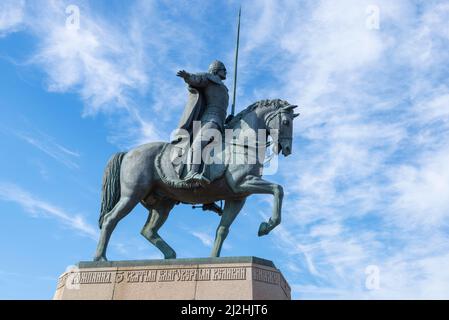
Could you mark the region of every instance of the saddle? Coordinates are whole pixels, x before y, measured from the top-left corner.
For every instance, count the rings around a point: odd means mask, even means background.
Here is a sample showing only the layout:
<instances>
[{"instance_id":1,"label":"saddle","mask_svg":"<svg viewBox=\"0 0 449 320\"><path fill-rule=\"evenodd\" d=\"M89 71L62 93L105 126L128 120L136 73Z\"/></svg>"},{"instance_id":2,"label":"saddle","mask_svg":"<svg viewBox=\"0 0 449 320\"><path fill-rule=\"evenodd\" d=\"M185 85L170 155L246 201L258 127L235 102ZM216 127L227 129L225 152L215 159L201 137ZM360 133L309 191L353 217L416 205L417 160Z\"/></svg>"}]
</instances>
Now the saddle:
<instances>
[{"instance_id":1,"label":"saddle","mask_svg":"<svg viewBox=\"0 0 449 320\"><path fill-rule=\"evenodd\" d=\"M187 189L205 187L198 182L192 181L184 181L183 178L186 174L187 161L190 150L183 146L175 143L168 143L163 146L161 151L155 159L155 167L160 177L164 183L173 187ZM226 164L224 144L222 144L223 160L219 163L203 164L203 174L212 182L219 179L224 175L226 168Z\"/></svg>"}]
</instances>

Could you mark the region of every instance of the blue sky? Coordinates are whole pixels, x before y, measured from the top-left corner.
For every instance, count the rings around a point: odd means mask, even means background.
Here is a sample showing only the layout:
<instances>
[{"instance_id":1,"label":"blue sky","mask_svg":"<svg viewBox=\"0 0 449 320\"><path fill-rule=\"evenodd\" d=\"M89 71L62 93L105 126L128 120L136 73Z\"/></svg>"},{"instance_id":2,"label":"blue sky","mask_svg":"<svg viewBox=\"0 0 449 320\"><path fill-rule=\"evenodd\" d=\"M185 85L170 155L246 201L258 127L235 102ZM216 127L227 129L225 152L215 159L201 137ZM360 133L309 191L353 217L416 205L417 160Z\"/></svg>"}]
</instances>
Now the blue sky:
<instances>
[{"instance_id":1,"label":"blue sky","mask_svg":"<svg viewBox=\"0 0 449 320\"><path fill-rule=\"evenodd\" d=\"M232 88L232 72L237 10L243 4L237 110L261 99L280 98L300 106L301 115L295 123L293 155L279 159L279 173L266 178L283 184L286 192L282 224L266 237L257 238L258 224L270 214L272 197L252 196L231 228L222 256L254 255L275 261L291 285L294 299L449 298L449 142L448 138L449 120L449 4L444 1L359 0L283 1L15 1L0 1L0 217L0 299L49 299L53 296L57 278L68 266L93 257L96 243L102 173L111 154L151 141L166 140L176 125L186 99L185 86L175 74L179 68L194 72L205 71L210 61L220 59L229 67L228 88ZM178 205L160 232L181 257L205 257L210 253L218 216ZM111 240L108 257L113 260L162 258L160 253L139 234L148 214L139 206L119 224ZM72 4L80 8L80 29L66 28L67 6ZM379 286L368 285L373 265L378 275Z\"/></svg>"}]
</instances>

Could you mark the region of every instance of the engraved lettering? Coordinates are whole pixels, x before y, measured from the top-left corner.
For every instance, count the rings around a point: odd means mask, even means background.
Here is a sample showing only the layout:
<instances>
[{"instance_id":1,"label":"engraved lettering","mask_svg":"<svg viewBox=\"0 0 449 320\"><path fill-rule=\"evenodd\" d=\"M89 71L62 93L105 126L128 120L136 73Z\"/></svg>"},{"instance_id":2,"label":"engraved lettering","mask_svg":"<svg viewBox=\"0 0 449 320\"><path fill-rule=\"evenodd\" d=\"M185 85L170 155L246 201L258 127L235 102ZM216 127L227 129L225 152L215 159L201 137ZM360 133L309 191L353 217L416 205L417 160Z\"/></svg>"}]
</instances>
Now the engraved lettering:
<instances>
[{"instance_id":1,"label":"engraved lettering","mask_svg":"<svg viewBox=\"0 0 449 320\"><path fill-rule=\"evenodd\" d=\"M214 270L213 275L213 280L217 281L218 280L245 280L246 278L246 268L242 267L243 268L218 268Z\"/></svg>"},{"instance_id":2,"label":"engraved lettering","mask_svg":"<svg viewBox=\"0 0 449 320\"><path fill-rule=\"evenodd\" d=\"M88 284L107 283L111 283L111 272L78 272L73 278L72 284Z\"/></svg>"},{"instance_id":3,"label":"engraved lettering","mask_svg":"<svg viewBox=\"0 0 449 320\"><path fill-rule=\"evenodd\" d=\"M280 284L280 275L279 273L266 270L257 268L256 267L253 271L253 279L257 281L273 284Z\"/></svg>"},{"instance_id":4,"label":"engraved lettering","mask_svg":"<svg viewBox=\"0 0 449 320\"><path fill-rule=\"evenodd\" d=\"M117 283L121 283L124 279L124 272L117 272L116 274L116 278L115 282Z\"/></svg>"},{"instance_id":5,"label":"engraved lettering","mask_svg":"<svg viewBox=\"0 0 449 320\"><path fill-rule=\"evenodd\" d=\"M156 271L154 270L140 270L136 271L129 271L127 274L127 282L129 283L148 282L152 282L156 281Z\"/></svg>"},{"instance_id":6,"label":"engraved lettering","mask_svg":"<svg viewBox=\"0 0 449 320\"><path fill-rule=\"evenodd\" d=\"M205 281L210 280L211 270L209 269L170 269L166 270L160 270L159 273L158 281L162 282L173 281Z\"/></svg>"}]
</instances>

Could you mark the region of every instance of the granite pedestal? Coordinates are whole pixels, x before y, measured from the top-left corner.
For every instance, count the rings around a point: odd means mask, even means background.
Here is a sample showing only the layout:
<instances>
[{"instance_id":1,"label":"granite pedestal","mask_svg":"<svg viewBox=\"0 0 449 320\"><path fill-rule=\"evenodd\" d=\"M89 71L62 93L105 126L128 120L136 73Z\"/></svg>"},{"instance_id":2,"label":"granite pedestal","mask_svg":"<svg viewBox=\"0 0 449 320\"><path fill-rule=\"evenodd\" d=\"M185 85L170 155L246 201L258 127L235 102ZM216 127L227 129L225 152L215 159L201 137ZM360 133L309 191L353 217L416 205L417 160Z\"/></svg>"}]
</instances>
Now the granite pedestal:
<instances>
[{"instance_id":1,"label":"granite pedestal","mask_svg":"<svg viewBox=\"0 0 449 320\"><path fill-rule=\"evenodd\" d=\"M61 300L81 299L86 300L116 300L135 299L140 300L149 299L212 300L262 300L266 299L279 300L291 300L291 292L290 287L280 272L271 261L255 257L225 257L216 258L121 261L99 262L80 262L76 268L62 274L59 279L54 299Z\"/></svg>"}]
</instances>

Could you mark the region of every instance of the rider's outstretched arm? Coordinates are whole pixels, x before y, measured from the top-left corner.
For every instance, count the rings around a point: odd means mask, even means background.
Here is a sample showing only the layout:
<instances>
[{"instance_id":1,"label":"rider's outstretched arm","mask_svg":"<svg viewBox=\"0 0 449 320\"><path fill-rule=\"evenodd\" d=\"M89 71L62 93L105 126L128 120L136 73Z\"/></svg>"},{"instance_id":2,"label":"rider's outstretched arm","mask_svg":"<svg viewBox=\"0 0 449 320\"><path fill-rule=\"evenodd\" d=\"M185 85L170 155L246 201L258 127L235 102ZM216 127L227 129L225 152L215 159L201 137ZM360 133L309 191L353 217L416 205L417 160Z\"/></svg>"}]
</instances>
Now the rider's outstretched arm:
<instances>
[{"instance_id":1,"label":"rider's outstretched arm","mask_svg":"<svg viewBox=\"0 0 449 320\"><path fill-rule=\"evenodd\" d=\"M183 70L182 70L177 73L178 76L182 77L187 84L193 87L195 87L202 88L207 86L209 81L207 75L205 74L192 74L187 72Z\"/></svg>"}]
</instances>

